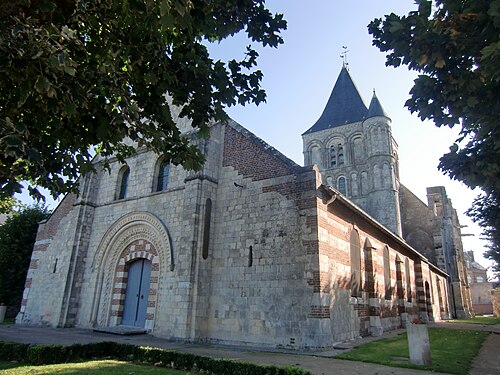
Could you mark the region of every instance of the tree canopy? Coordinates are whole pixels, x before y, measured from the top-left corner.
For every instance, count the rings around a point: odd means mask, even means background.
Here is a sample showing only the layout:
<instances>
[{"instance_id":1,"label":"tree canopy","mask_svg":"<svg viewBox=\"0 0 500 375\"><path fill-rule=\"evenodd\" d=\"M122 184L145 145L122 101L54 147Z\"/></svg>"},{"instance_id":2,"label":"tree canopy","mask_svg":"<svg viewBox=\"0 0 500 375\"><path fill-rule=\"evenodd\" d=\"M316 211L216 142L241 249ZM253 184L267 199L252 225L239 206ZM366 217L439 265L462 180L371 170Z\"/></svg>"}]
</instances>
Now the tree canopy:
<instances>
[{"instance_id":1,"label":"tree canopy","mask_svg":"<svg viewBox=\"0 0 500 375\"><path fill-rule=\"evenodd\" d=\"M0 270L0 302L3 303L17 311L20 305L25 282L38 227L40 222L48 218L49 214L48 210L44 207L35 205L30 207L22 207L17 211L12 211L4 224L0 226Z\"/></svg>"},{"instance_id":2,"label":"tree canopy","mask_svg":"<svg viewBox=\"0 0 500 375\"><path fill-rule=\"evenodd\" d=\"M234 59L224 62L211 59L206 45L219 42L241 31L247 34L250 42L266 46L276 47L283 42L280 32L286 28L286 22L281 14L272 14L265 6L265 0L16 0L0 3L0 198L9 197L22 189L21 181L30 181L29 190L35 197L39 195L37 187L45 187L53 196L78 189L75 182L80 174L93 171L92 159L96 152L105 158L113 156L122 161L135 150L124 141L130 139L140 146L145 146L163 155L174 164L181 164L187 169L200 169L203 162L203 155L176 126L169 103L180 107L180 117L189 118L196 133L202 137L208 134L210 121L224 119L224 108L235 104L260 103L265 101L265 93L260 86L262 74L256 67L258 55L251 43L241 60Z\"/></svg>"},{"instance_id":3,"label":"tree canopy","mask_svg":"<svg viewBox=\"0 0 500 375\"><path fill-rule=\"evenodd\" d=\"M499 235L500 217L497 210L500 203L500 128L499 124L500 104L499 100L500 84L500 0L417 0L418 9L402 16L393 13L372 21L367 28L373 36L373 44L387 54L386 65L396 67L403 65L420 73L415 81L406 105L411 112L417 112L420 118L433 120L436 126L460 126L460 137L450 146L450 151L440 159L439 169L452 178L462 181L471 188L480 187L484 193L477 198L468 214L483 227L490 242L490 249L485 255L498 263L496 271L500 273L500 239Z\"/></svg>"}]
</instances>

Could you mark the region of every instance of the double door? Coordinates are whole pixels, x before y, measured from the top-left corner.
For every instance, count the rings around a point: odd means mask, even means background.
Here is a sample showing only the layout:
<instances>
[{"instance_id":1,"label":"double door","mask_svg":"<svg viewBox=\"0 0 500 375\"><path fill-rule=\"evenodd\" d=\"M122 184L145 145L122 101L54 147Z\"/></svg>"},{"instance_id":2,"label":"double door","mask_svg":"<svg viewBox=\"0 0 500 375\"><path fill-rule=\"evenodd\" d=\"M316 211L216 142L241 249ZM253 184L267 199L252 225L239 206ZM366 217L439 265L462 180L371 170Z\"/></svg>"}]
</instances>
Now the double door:
<instances>
[{"instance_id":1,"label":"double door","mask_svg":"<svg viewBox=\"0 0 500 375\"><path fill-rule=\"evenodd\" d=\"M150 284L151 261L144 259L140 259L130 264L128 271L128 278L125 297L124 309L121 324L131 326L144 327L145 324L149 290Z\"/></svg>"}]
</instances>

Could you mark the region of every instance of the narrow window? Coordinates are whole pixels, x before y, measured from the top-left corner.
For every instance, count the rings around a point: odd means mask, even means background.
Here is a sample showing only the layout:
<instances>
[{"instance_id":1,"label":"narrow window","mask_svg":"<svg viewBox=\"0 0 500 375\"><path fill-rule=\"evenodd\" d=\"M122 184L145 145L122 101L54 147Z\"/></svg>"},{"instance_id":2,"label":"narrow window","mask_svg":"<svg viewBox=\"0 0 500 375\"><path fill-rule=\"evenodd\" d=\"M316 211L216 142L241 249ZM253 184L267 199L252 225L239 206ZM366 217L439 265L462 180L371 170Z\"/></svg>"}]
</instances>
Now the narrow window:
<instances>
[{"instance_id":1,"label":"narrow window","mask_svg":"<svg viewBox=\"0 0 500 375\"><path fill-rule=\"evenodd\" d=\"M351 272L351 297L361 297L361 255L359 234L358 234L357 230L353 229L350 235L350 250Z\"/></svg>"},{"instance_id":2,"label":"narrow window","mask_svg":"<svg viewBox=\"0 0 500 375\"><path fill-rule=\"evenodd\" d=\"M405 260L405 274L406 292L407 302L412 302L412 292L410 274L410 272L409 261L407 257Z\"/></svg>"},{"instance_id":3,"label":"narrow window","mask_svg":"<svg viewBox=\"0 0 500 375\"><path fill-rule=\"evenodd\" d=\"M253 250L252 246L249 247L248 260L248 267L252 267L253 263Z\"/></svg>"},{"instance_id":4,"label":"narrow window","mask_svg":"<svg viewBox=\"0 0 500 375\"><path fill-rule=\"evenodd\" d=\"M332 167L336 167L337 165L337 152L335 146L332 145L330 148L330 166Z\"/></svg>"},{"instance_id":5,"label":"narrow window","mask_svg":"<svg viewBox=\"0 0 500 375\"><path fill-rule=\"evenodd\" d=\"M168 183L169 172L170 168L170 163L165 160L161 162L159 166L157 182L156 191L163 191L167 189Z\"/></svg>"},{"instance_id":6,"label":"narrow window","mask_svg":"<svg viewBox=\"0 0 500 375\"><path fill-rule=\"evenodd\" d=\"M123 199L127 196L128 182L130 173L130 169L126 166L125 167L121 169L120 174L119 172L120 180L119 191L117 199Z\"/></svg>"},{"instance_id":7,"label":"narrow window","mask_svg":"<svg viewBox=\"0 0 500 375\"><path fill-rule=\"evenodd\" d=\"M345 164L344 154L344 150L342 145L340 143L338 146L338 165L341 166Z\"/></svg>"},{"instance_id":8,"label":"narrow window","mask_svg":"<svg viewBox=\"0 0 500 375\"><path fill-rule=\"evenodd\" d=\"M390 271L391 273L390 266L390 257L389 250L387 246L385 246L383 252L384 275L385 294L385 298L386 300L390 300L392 296L391 278Z\"/></svg>"},{"instance_id":9,"label":"narrow window","mask_svg":"<svg viewBox=\"0 0 500 375\"><path fill-rule=\"evenodd\" d=\"M202 255L203 259L207 259L208 257L209 246L210 238L210 232L211 216L212 202L210 198L209 197L206 201L205 211L204 224L203 240Z\"/></svg>"},{"instance_id":10,"label":"narrow window","mask_svg":"<svg viewBox=\"0 0 500 375\"><path fill-rule=\"evenodd\" d=\"M346 180L347 179L343 176L340 176L338 179L337 183L337 187L340 193L344 195L345 196L347 195Z\"/></svg>"}]
</instances>

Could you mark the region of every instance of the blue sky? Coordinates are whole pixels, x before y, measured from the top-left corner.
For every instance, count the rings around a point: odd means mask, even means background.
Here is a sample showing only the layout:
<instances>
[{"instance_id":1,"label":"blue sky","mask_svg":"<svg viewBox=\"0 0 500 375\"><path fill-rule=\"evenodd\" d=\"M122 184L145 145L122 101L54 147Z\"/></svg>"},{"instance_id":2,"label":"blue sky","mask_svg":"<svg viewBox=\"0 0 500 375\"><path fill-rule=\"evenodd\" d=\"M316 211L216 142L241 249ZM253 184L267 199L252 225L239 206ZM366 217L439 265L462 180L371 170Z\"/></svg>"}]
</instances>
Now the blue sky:
<instances>
[{"instance_id":1,"label":"blue sky","mask_svg":"<svg viewBox=\"0 0 500 375\"><path fill-rule=\"evenodd\" d=\"M405 14L417 8L413 1L393 0L364 1L302 0L267 0L266 5L274 12L283 13L288 23L288 29L283 35L286 42L277 49L259 48L259 67L264 73L263 86L267 93L267 104L232 107L228 111L231 117L271 145L299 164L303 164L301 134L314 124L322 112L342 66L342 46L347 46L349 71L364 101L368 105L374 89L382 105L392 120L393 135L399 145L400 171L401 182L409 188L426 203L426 186L445 186L463 225L469 225L461 231L476 235L463 238L464 250L474 250L477 261L487 267L490 263L481 256L486 242L480 240L480 230L464 213L479 191L472 191L459 182L452 181L437 170L439 160L456 138L459 129L438 128L431 122L423 122L415 115L411 115L404 105L417 74L404 67L394 68L385 66L385 55L372 45L372 39L367 30L368 23L373 19L390 13ZM242 36L237 36L211 49L214 57L223 59L234 57L241 58L249 42Z\"/></svg>"},{"instance_id":2,"label":"blue sky","mask_svg":"<svg viewBox=\"0 0 500 375\"><path fill-rule=\"evenodd\" d=\"M271 11L283 13L288 23L288 29L284 34L285 43L277 49L269 48L257 48L260 54L258 67L265 73L262 85L267 93L267 103L258 106L252 105L232 107L227 111L231 117L271 145L299 164L303 164L301 134L314 124L322 112L342 66L342 46L348 46L347 58L350 73L364 101L368 105L374 89L383 107L392 120L393 135L399 145L400 171L400 181L426 203L426 186L445 186L459 215L462 225L468 225L462 232L474 234L474 237L464 237L464 250L474 250L476 259L485 266L491 264L481 256L486 242L480 240L480 229L463 214L479 191L473 192L457 181L452 181L436 169L440 156L446 152L458 134L458 129L438 128L431 123L420 121L416 115L411 115L404 105L417 74L404 68L385 67L385 55L372 45L372 39L367 30L368 23L373 19L390 13L405 14L417 7L412 0L353 0L348 2L331 0L269 0L265 3ZM217 59L244 58L245 46L250 43L242 34L210 47L213 57Z\"/></svg>"}]
</instances>

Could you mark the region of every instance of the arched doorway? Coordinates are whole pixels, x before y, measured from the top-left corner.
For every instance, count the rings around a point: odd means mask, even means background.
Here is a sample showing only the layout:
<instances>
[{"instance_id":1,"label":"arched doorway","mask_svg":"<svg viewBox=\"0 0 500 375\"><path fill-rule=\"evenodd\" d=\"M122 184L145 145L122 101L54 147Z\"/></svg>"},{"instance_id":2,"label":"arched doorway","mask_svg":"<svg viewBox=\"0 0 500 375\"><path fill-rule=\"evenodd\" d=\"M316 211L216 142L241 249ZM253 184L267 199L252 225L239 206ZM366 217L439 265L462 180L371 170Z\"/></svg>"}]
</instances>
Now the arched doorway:
<instances>
[{"instance_id":1,"label":"arched doorway","mask_svg":"<svg viewBox=\"0 0 500 375\"><path fill-rule=\"evenodd\" d=\"M151 265L151 261L147 259L138 259L128 264L127 281L125 295L124 307L121 324L131 326L144 327L145 325L150 285Z\"/></svg>"},{"instance_id":2,"label":"arched doorway","mask_svg":"<svg viewBox=\"0 0 500 375\"><path fill-rule=\"evenodd\" d=\"M123 216L112 224L108 229L102 239L92 261L92 270L96 276L93 302L90 322L95 327L115 327L121 325L129 325L145 328L148 332L153 332L155 328L155 320L161 300L161 294L158 287L167 280L168 272L168 266L173 272L174 268L174 255L169 234L163 223L157 217L145 212L133 212ZM133 288L128 285L130 271L130 279L135 281L135 294L131 292ZM124 320L125 304L127 288L131 296L127 298L127 314ZM146 305L146 313L139 313L138 310Z\"/></svg>"}]
</instances>

